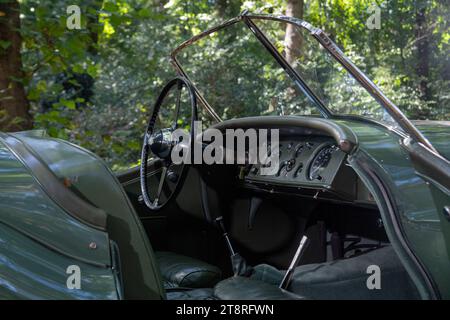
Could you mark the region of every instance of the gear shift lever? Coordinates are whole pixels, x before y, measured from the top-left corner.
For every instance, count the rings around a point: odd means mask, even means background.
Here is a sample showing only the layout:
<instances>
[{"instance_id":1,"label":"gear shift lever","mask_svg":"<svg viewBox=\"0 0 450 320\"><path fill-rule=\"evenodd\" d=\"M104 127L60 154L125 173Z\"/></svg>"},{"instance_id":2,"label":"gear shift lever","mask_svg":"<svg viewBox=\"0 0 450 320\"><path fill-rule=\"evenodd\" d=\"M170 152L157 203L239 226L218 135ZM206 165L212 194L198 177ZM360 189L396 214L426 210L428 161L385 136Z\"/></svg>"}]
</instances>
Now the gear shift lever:
<instances>
[{"instance_id":1,"label":"gear shift lever","mask_svg":"<svg viewBox=\"0 0 450 320\"><path fill-rule=\"evenodd\" d=\"M223 217L221 216L215 219L215 220L222 232L227 245L228 249L230 253L230 256L233 272L235 276L249 276L253 272L253 268L247 264L244 258L241 257L239 253L235 252L230 240L223 221Z\"/></svg>"}]
</instances>

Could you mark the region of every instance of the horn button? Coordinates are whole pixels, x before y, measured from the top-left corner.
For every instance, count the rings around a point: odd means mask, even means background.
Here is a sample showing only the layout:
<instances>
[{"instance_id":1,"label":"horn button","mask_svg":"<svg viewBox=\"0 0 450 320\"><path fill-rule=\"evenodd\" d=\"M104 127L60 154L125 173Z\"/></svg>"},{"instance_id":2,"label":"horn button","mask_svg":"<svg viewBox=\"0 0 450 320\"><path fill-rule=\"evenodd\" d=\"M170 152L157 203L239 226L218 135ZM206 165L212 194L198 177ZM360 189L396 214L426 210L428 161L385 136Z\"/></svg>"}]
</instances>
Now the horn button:
<instances>
[{"instance_id":1,"label":"horn button","mask_svg":"<svg viewBox=\"0 0 450 320\"><path fill-rule=\"evenodd\" d=\"M172 129L164 129L162 130L158 130L151 135L149 139L149 145L151 150L153 154L160 158L165 159L169 159L170 157L173 146L172 135Z\"/></svg>"}]
</instances>

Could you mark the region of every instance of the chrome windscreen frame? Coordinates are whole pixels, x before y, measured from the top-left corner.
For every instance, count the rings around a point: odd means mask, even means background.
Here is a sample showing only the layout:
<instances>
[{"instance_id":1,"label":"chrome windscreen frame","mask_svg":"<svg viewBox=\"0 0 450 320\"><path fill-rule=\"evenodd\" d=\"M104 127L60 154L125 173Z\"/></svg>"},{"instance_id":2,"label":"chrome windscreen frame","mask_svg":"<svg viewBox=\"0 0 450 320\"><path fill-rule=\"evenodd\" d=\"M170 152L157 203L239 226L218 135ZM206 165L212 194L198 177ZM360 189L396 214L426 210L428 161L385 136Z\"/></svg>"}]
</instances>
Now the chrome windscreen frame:
<instances>
[{"instance_id":1,"label":"chrome windscreen frame","mask_svg":"<svg viewBox=\"0 0 450 320\"><path fill-rule=\"evenodd\" d=\"M428 140L413 124L395 104L356 66L352 62L326 34L325 32L300 19L286 16L280 16L256 14L252 14L245 11L242 14L217 26L207 30L189 39L173 50L170 57L171 62L180 74L189 80L189 76L185 72L177 59L177 54L186 47L207 36L210 34L225 28L243 20L251 30L274 57L281 66L307 94L311 94L317 105L320 111L325 118L333 118L333 113L327 108L323 104L314 92L310 91L306 83L302 80L300 76L274 47L259 28L258 29L251 19L256 19L277 21L285 23L289 23L306 30L349 72L386 111L397 123L400 128L412 138L426 147L432 152L440 155ZM201 94L195 85L193 86L200 102L214 119L220 123L221 119Z\"/></svg>"}]
</instances>

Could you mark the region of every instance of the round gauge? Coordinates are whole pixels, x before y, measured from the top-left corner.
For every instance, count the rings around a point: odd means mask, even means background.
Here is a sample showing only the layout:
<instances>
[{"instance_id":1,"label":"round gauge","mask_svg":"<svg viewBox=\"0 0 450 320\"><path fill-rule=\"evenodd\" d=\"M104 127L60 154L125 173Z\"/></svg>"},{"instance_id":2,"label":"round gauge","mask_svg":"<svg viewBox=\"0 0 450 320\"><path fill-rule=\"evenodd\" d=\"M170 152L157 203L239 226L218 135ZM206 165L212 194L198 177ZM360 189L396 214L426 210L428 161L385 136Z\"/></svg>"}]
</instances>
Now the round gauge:
<instances>
[{"instance_id":1,"label":"round gauge","mask_svg":"<svg viewBox=\"0 0 450 320\"><path fill-rule=\"evenodd\" d=\"M311 163L309 167L308 174L308 178L311 180L321 180L322 178L321 173L322 175L323 170L327 167L331 159L332 155L332 153L336 150L335 146L331 145L327 145L320 149L320 151L316 154Z\"/></svg>"}]
</instances>

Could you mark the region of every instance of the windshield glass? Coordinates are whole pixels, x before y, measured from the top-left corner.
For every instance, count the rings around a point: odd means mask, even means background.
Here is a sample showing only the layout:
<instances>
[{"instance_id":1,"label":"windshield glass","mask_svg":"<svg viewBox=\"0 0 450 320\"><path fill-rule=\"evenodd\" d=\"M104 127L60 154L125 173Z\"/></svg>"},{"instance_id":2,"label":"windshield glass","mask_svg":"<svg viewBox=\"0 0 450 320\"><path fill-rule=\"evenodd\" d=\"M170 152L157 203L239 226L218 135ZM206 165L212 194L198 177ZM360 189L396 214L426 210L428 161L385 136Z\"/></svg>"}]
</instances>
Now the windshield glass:
<instances>
[{"instance_id":1,"label":"windshield glass","mask_svg":"<svg viewBox=\"0 0 450 320\"><path fill-rule=\"evenodd\" d=\"M355 115L369 117L386 123L393 124L393 120L385 110L356 80L308 31L293 24L270 20L252 19L256 25L266 36L273 44L276 49L282 54L287 61L320 98L325 105L333 114L340 115Z\"/></svg>"},{"instance_id":2,"label":"windshield glass","mask_svg":"<svg viewBox=\"0 0 450 320\"><path fill-rule=\"evenodd\" d=\"M186 74L209 104L223 120L240 117L267 115L320 115L321 108L327 110L333 115L355 115L367 117L395 126L395 122L385 110L353 77L307 30L293 24L274 20L252 18L251 19L295 71L300 80L288 73L243 21L239 21L195 41L177 54L176 59ZM301 82L306 83L302 88Z\"/></svg>"},{"instance_id":3,"label":"windshield glass","mask_svg":"<svg viewBox=\"0 0 450 320\"><path fill-rule=\"evenodd\" d=\"M305 115L320 114L316 106L289 77L283 69L244 23L239 22L199 40L192 45L187 47L177 55L177 59L184 71L206 100L219 116L223 120L240 117L266 115L297 114Z\"/></svg>"}]
</instances>

